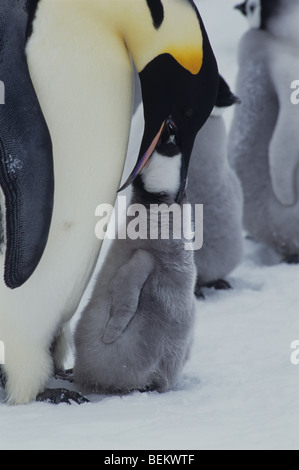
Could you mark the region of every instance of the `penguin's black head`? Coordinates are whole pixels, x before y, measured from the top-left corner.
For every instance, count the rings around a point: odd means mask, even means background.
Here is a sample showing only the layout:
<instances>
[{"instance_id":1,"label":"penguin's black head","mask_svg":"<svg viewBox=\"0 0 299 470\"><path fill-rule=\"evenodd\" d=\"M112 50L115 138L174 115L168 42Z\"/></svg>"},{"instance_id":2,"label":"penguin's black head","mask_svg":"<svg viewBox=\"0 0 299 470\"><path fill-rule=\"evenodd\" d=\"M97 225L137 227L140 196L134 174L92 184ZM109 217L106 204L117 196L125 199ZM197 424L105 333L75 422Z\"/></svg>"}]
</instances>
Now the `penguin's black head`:
<instances>
[{"instance_id":1,"label":"penguin's black head","mask_svg":"<svg viewBox=\"0 0 299 470\"><path fill-rule=\"evenodd\" d=\"M141 82L145 122L145 130L137 163L132 173L122 189L132 183L153 154L159 143L159 152L166 154L175 150L176 155L181 155L180 183L175 200L180 203L185 193L189 163L196 135L209 117L217 99L219 80L217 64L203 25L201 23L201 28L203 35L203 62L199 72L195 75L179 64L171 54L166 53L160 55L150 62L139 75ZM175 144L170 143L175 137ZM170 141L167 137L171 134ZM167 179L167 173L163 176Z\"/></svg>"},{"instance_id":2,"label":"penguin's black head","mask_svg":"<svg viewBox=\"0 0 299 470\"><path fill-rule=\"evenodd\" d=\"M181 202L177 196L181 188L182 152L180 137L177 127L173 120L169 117L163 124L153 145L152 149L149 149L150 154L150 158L143 160L142 167L134 180L133 185L135 190L141 190L143 194L142 198L145 205L158 202Z\"/></svg>"},{"instance_id":3,"label":"penguin's black head","mask_svg":"<svg viewBox=\"0 0 299 470\"><path fill-rule=\"evenodd\" d=\"M243 3L239 4L235 7L237 9L244 15L247 17L250 27L254 29L259 29L266 30L268 22L277 12L279 7L279 0L245 0Z\"/></svg>"}]
</instances>

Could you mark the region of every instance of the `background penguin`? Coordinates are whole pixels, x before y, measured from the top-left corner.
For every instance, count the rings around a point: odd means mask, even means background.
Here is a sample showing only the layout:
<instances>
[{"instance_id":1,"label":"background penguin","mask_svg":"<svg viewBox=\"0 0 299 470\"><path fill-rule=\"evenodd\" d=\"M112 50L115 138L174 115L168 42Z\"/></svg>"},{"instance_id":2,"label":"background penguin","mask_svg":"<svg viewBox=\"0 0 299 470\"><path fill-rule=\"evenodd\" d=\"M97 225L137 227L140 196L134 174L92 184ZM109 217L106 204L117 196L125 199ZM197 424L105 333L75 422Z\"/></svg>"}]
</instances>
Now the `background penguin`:
<instances>
[{"instance_id":1,"label":"background penguin","mask_svg":"<svg viewBox=\"0 0 299 470\"><path fill-rule=\"evenodd\" d=\"M144 226L147 239L137 239L115 240L112 244L96 283L90 300L83 312L75 333L76 358L74 372L74 380L89 391L104 393L127 393L133 390L152 390L165 391L173 386L188 357L192 340L195 306L194 290L196 274L192 252L185 249L180 210L178 218L173 218L173 227L179 226L180 239L161 239L162 227L169 223L169 209L177 200L179 209L187 202L184 196L178 201L177 196L181 191L181 172L182 158L178 134L170 120L164 128L155 152L133 184L133 193L131 204L137 204L144 208L145 213L138 217L139 227ZM154 206L161 206L161 219L157 225L159 239L151 239L149 224L153 222L158 213ZM191 232L191 208L188 216L185 222ZM128 228L131 220L130 215L126 222ZM136 212L132 205L132 213Z\"/></svg>"},{"instance_id":2,"label":"background penguin","mask_svg":"<svg viewBox=\"0 0 299 470\"><path fill-rule=\"evenodd\" d=\"M278 13L279 4L281 0L245 0L243 3L236 5L236 9L240 10L241 12L247 19L251 28L266 30L268 28L270 20ZM286 0L286 4L289 2Z\"/></svg>"},{"instance_id":3,"label":"background penguin","mask_svg":"<svg viewBox=\"0 0 299 470\"><path fill-rule=\"evenodd\" d=\"M216 101L218 82L217 64L201 19L193 2L182 0L116 0L109 2L94 0L61 0L57 2L50 0L2 0L1 7L0 77L6 84L6 105L1 107L0 183L3 193L3 204L5 249L0 258L1 277L6 281L0 281L0 332L6 348L6 393L9 404L27 403L43 392L53 371L62 370L69 340L69 322L76 311L97 262L101 244L95 235L95 210L100 203L114 204L121 177L128 141L133 93L132 57L141 80L146 124L138 160L129 182L138 174L138 166L155 146L159 131L171 115L181 137L183 158L181 172L182 192L195 136L208 117ZM65 398L65 394L53 391L52 398L55 403ZM39 395L39 399L52 399L51 392Z\"/></svg>"},{"instance_id":4,"label":"background penguin","mask_svg":"<svg viewBox=\"0 0 299 470\"><path fill-rule=\"evenodd\" d=\"M229 87L221 76L217 102L211 116L198 134L195 143L190 164L187 194L191 204L203 204L204 215L203 232L203 247L194 253L198 276L196 291L197 296L202 297L201 288L205 286L220 289L226 289L230 288L229 282L223 280L241 261L243 253L243 236L242 215L243 197L240 183L234 171L228 162L227 153L227 136L222 112L228 107L239 102L238 98L232 94Z\"/></svg>"},{"instance_id":5,"label":"background penguin","mask_svg":"<svg viewBox=\"0 0 299 470\"><path fill-rule=\"evenodd\" d=\"M229 140L229 157L242 183L244 195L244 225L251 237L270 246L280 254L285 261L292 263L299 261L299 175L298 171L299 159L299 136L298 132L299 120L298 108L291 103L291 84L295 77L299 77L299 34L298 30L299 8L298 2L294 0L263 1L259 2L251 0L238 7L246 14L253 29L246 33L241 42L239 53L239 73L236 91L243 104L236 108Z\"/></svg>"}]
</instances>

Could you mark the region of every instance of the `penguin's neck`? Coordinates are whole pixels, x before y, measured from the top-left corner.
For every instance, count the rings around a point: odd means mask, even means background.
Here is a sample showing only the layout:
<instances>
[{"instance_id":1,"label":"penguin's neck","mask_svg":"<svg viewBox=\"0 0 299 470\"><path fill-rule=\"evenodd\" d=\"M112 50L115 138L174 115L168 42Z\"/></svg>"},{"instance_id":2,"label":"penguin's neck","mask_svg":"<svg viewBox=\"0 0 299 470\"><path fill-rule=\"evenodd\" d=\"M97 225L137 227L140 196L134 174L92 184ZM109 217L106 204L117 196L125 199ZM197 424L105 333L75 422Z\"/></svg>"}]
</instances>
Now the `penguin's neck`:
<instances>
[{"instance_id":1,"label":"penguin's neck","mask_svg":"<svg viewBox=\"0 0 299 470\"><path fill-rule=\"evenodd\" d=\"M197 16L194 11L194 7L191 2L172 0L163 1L163 15L161 24L155 26L153 15L150 6L146 0L76 0L76 7L84 12L88 10L95 19L99 18L100 22L108 27L112 26L117 34L129 51L139 74L155 57L168 52L185 68L194 74L199 73L203 60L203 54L202 49L203 39ZM61 0L61 3L68 2L74 3L73 0ZM173 39L173 30L176 34L175 46Z\"/></svg>"},{"instance_id":2,"label":"penguin's neck","mask_svg":"<svg viewBox=\"0 0 299 470\"><path fill-rule=\"evenodd\" d=\"M298 51L299 45L299 30L298 26L299 22L299 7L298 0L290 0L290 3L279 10L279 14L269 20L267 27L270 34L276 38L283 41L285 44L297 49Z\"/></svg>"},{"instance_id":3,"label":"penguin's neck","mask_svg":"<svg viewBox=\"0 0 299 470\"><path fill-rule=\"evenodd\" d=\"M134 225L138 219L138 230L145 235L143 240L135 241L141 249L149 249L157 253L169 253L170 259L174 258L182 261L190 258L190 263L192 260L192 256L186 248L186 243L188 244L192 238L191 234L193 229L192 212L191 206L185 195L180 204L176 203L173 197L165 193L155 194L147 192L144 188L141 178L137 178L134 183L131 200L127 215L126 225L128 230L132 221ZM136 220L136 213L139 215Z\"/></svg>"},{"instance_id":4,"label":"penguin's neck","mask_svg":"<svg viewBox=\"0 0 299 470\"><path fill-rule=\"evenodd\" d=\"M167 191L151 192L147 191L144 185L142 178L139 175L136 179L133 184L132 196L131 200L131 204L139 204L144 206L149 213L152 205L160 205L164 204L168 207L176 203L175 200L174 195L166 192Z\"/></svg>"}]
</instances>

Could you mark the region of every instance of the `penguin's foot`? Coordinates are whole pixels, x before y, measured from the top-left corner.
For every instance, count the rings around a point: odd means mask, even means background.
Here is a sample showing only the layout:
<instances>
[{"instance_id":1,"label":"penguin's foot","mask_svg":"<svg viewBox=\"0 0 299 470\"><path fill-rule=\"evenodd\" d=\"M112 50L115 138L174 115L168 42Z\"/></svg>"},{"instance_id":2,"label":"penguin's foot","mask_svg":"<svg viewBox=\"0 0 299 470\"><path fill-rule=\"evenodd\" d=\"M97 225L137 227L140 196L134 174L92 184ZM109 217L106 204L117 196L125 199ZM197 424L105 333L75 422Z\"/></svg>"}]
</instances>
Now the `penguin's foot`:
<instances>
[{"instance_id":1,"label":"penguin's foot","mask_svg":"<svg viewBox=\"0 0 299 470\"><path fill-rule=\"evenodd\" d=\"M67 369L69 370L61 371L57 371L54 376L55 379L60 380L69 381L67 382L72 383L74 382L73 373L73 369Z\"/></svg>"},{"instance_id":2,"label":"penguin's foot","mask_svg":"<svg viewBox=\"0 0 299 470\"><path fill-rule=\"evenodd\" d=\"M200 284L197 284L195 288L195 292L194 290L195 295L198 300L205 300L205 296L203 292L202 287Z\"/></svg>"},{"instance_id":3,"label":"penguin's foot","mask_svg":"<svg viewBox=\"0 0 299 470\"><path fill-rule=\"evenodd\" d=\"M146 387L138 389L137 391L141 393L147 393L152 392L157 390L153 387L155 386L146 386Z\"/></svg>"},{"instance_id":4,"label":"penguin's foot","mask_svg":"<svg viewBox=\"0 0 299 470\"><path fill-rule=\"evenodd\" d=\"M209 288L213 288L216 290L231 290L232 288L232 286L226 281L222 279L221 279L214 281L205 285L205 287Z\"/></svg>"},{"instance_id":5,"label":"penguin's foot","mask_svg":"<svg viewBox=\"0 0 299 470\"><path fill-rule=\"evenodd\" d=\"M77 403L79 405L86 403L90 403L89 400L82 395L78 392L72 391L65 389L46 389L45 391L39 394L36 398L36 402L45 402L53 404L58 404L65 403L69 405L73 402Z\"/></svg>"},{"instance_id":6,"label":"penguin's foot","mask_svg":"<svg viewBox=\"0 0 299 470\"><path fill-rule=\"evenodd\" d=\"M0 388L3 388L4 389L6 385L6 376L3 370L0 365Z\"/></svg>"},{"instance_id":7,"label":"penguin's foot","mask_svg":"<svg viewBox=\"0 0 299 470\"><path fill-rule=\"evenodd\" d=\"M294 254L296 255L289 255L284 258L283 261L284 262L288 264L293 265L299 264L299 254Z\"/></svg>"}]
</instances>

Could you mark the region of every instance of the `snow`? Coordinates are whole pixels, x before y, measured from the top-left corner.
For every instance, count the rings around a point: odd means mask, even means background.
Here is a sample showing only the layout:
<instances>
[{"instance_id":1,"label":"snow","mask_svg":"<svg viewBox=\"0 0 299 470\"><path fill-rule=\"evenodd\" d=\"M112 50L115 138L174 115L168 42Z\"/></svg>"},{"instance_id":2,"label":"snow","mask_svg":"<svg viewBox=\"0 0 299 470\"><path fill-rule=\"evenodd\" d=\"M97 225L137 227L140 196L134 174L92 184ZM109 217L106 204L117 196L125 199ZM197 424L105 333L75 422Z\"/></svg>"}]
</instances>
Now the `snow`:
<instances>
[{"instance_id":1,"label":"snow","mask_svg":"<svg viewBox=\"0 0 299 470\"><path fill-rule=\"evenodd\" d=\"M93 403L85 405L56 406L40 403L17 407L0 406L0 449L54 450L63 449L102 449L106 450L127 449L183 450L192 449L299 449L299 367L291 364L291 343L299 338L299 267L280 264L278 257L270 250L245 239L245 254L243 262L228 279L235 289L227 292L205 291L206 301L197 301L197 318L194 343L192 355L176 388L167 394L149 393L136 393L123 397L88 396ZM232 86L237 72L236 59L237 45L240 37L247 27L246 21L236 12L232 10L235 0L197 0L220 64L221 72ZM53 380L51 386L67 385ZM228 125L231 116L226 114Z\"/></svg>"}]
</instances>

